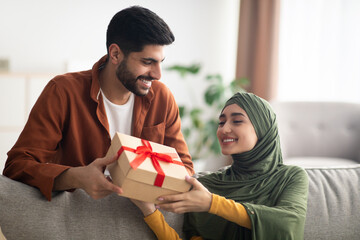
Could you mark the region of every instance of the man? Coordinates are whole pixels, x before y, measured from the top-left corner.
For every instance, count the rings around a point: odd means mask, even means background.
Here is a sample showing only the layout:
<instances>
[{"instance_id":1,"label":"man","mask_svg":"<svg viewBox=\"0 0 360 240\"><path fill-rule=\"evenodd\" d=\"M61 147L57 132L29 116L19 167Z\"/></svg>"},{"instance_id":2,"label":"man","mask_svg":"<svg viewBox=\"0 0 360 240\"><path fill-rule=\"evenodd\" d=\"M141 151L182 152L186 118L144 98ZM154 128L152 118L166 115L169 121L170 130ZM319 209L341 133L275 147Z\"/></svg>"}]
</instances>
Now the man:
<instances>
[{"instance_id":1,"label":"man","mask_svg":"<svg viewBox=\"0 0 360 240\"><path fill-rule=\"evenodd\" d=\"M110 21L107 32L107 55L94 64L92 70L74 73L69 73L53 78L45 88L31 111L29 118L18 140L8 153L8 157L3 174L11 178L39 188L47 199L51 200L52 191L69 190L79 188L83 189L94 199L102 198L114 192L122 194L122 189L108 181L103 173L106 166L116 161L116 157L104 158L110 145L112 136L117 131L176 148L178 153L189 173L193 174L192 164L190 156L180 128L180 121L178 109L173 96L167 87L158 81L161 77L160 63L164 60L163 47L174 42L174 37L169 27L159 16L145 8L134 6L118 12Z\"/></svg>"}]
</instances>

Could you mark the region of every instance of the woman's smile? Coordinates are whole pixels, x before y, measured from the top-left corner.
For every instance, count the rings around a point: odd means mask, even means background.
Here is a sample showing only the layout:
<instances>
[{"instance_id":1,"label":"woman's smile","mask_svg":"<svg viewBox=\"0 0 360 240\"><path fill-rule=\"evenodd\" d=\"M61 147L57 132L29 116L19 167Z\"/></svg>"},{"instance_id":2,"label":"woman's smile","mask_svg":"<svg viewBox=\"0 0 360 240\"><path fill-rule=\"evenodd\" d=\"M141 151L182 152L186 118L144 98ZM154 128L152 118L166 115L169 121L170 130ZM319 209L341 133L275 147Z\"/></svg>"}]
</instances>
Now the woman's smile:
<instances>
[{"instance_id":1,"label":"woman's smile","mask_svg":"<svg viewBox=\"0 0 360 240\"><path fill-rule=\"evenodd\" d=\"M238 141L238 139L236 138L232 138L226 137L222 139L222 144L228 145L234 143Z\"/></svg>"}]
</instances>

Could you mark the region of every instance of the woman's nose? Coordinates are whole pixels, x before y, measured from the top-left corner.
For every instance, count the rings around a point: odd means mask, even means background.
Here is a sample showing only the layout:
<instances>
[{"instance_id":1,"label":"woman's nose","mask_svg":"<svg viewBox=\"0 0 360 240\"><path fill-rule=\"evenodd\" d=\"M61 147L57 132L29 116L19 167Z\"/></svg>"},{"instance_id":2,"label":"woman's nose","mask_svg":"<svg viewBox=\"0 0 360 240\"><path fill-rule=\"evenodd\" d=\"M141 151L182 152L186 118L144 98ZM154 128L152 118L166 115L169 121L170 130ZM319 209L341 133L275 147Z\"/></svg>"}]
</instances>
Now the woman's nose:
<instances>
[{"instance_id":1,"label":"woman's nose","mask_svg":"<svg viewBox=\"0 0 360 240\"><path fill-rule=\"evenodd\" d=\"M223 133L227 133L231 132L231 128L229 124L227 123L225 123L222 128Z\"/></svg>"}]
</instances>

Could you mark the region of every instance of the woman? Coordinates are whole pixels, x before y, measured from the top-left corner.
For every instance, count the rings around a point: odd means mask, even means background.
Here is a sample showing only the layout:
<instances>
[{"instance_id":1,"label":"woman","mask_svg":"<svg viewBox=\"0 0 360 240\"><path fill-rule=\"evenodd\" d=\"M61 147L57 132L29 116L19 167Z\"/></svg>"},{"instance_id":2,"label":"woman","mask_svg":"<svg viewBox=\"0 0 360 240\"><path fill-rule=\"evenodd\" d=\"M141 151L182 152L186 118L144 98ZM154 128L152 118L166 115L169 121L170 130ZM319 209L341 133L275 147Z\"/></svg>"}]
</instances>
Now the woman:
<instances>
[{"instance_id":1,"label":"woman","mask_svg":"<svg viewBox=\"0 0 360 240\"><path fill-rule=\"evenodd\" d=\"M194 186L191 191L182 194L163 196L158 199L162 202L156 206L151 204L133 200L144 214L146 222L159 239L177 239L178 237L174 230L167 225L160 211L155 208L159 208L178 213L185 213L183 229L187 239L303 239L307 203L308 185L307 173L300 167L283 165L278 132L276 117L268 102L250 93L237 93L227 101L220 115L217 135L223 154L232 156L233 164L225 170L201 177L197 181L194 177L185 179Z\"/></svg>"}]
</instances>

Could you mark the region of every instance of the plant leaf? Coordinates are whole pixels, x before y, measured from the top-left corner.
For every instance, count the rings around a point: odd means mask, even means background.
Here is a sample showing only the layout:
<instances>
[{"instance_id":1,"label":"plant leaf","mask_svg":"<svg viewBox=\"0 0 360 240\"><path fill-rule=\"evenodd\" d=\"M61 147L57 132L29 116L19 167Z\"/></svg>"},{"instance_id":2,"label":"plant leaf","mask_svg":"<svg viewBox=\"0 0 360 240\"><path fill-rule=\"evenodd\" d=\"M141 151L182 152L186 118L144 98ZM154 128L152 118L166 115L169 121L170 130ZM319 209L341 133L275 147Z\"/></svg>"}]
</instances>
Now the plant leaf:
<instances>
[{"instance_id":1,"label":"plant leaf","mask_svg":"<svg viewBox=\"0 0 360 240\"><path fill-rule=\"evenodd\" d=\"M243 88L248 86L250 82L249 81L247 78L236 78L238 79L234 79L230 84L230 88L233 94L234 93L238 92L242 92L247 91Z\"/></svg>"},{"instance_id":2,"label":"plant leaf","mask_svg":"<svg viewBox=\"0 0 360 240\"><path fill-rule=\"evenodd\" d=\"M186 107L184 106L179 106L179 112L180 118L184 118L185 116L186 111Z\"/></svg>"},{"instance_id":3,"label":"plant leaf","mask_svg":"<svg viewBox=\"0 0 360 240\"><path fill-rule=\"evenodd\" d=\"M179 73L182 78L185 78L186 75L189 74L195 75L196 74L200 71L201 67L201 65L199 64L193 64L188 66L182 65L174 65L166 68L166 70L170 71L174 71Z\"/></svg>"},{"instance_id":4,"label":"plant leaf","mask_svg":"<svg viewBox=\"0 0 360 240\"><path fill-rule=\"evenodd\" d=\"M216 101L222 100L221 99L224 93L224 89L225 89L222 85L214 84L208 87L205 92L204 97L205 102L210 106Z\"/></svg>"}]
</instances>

